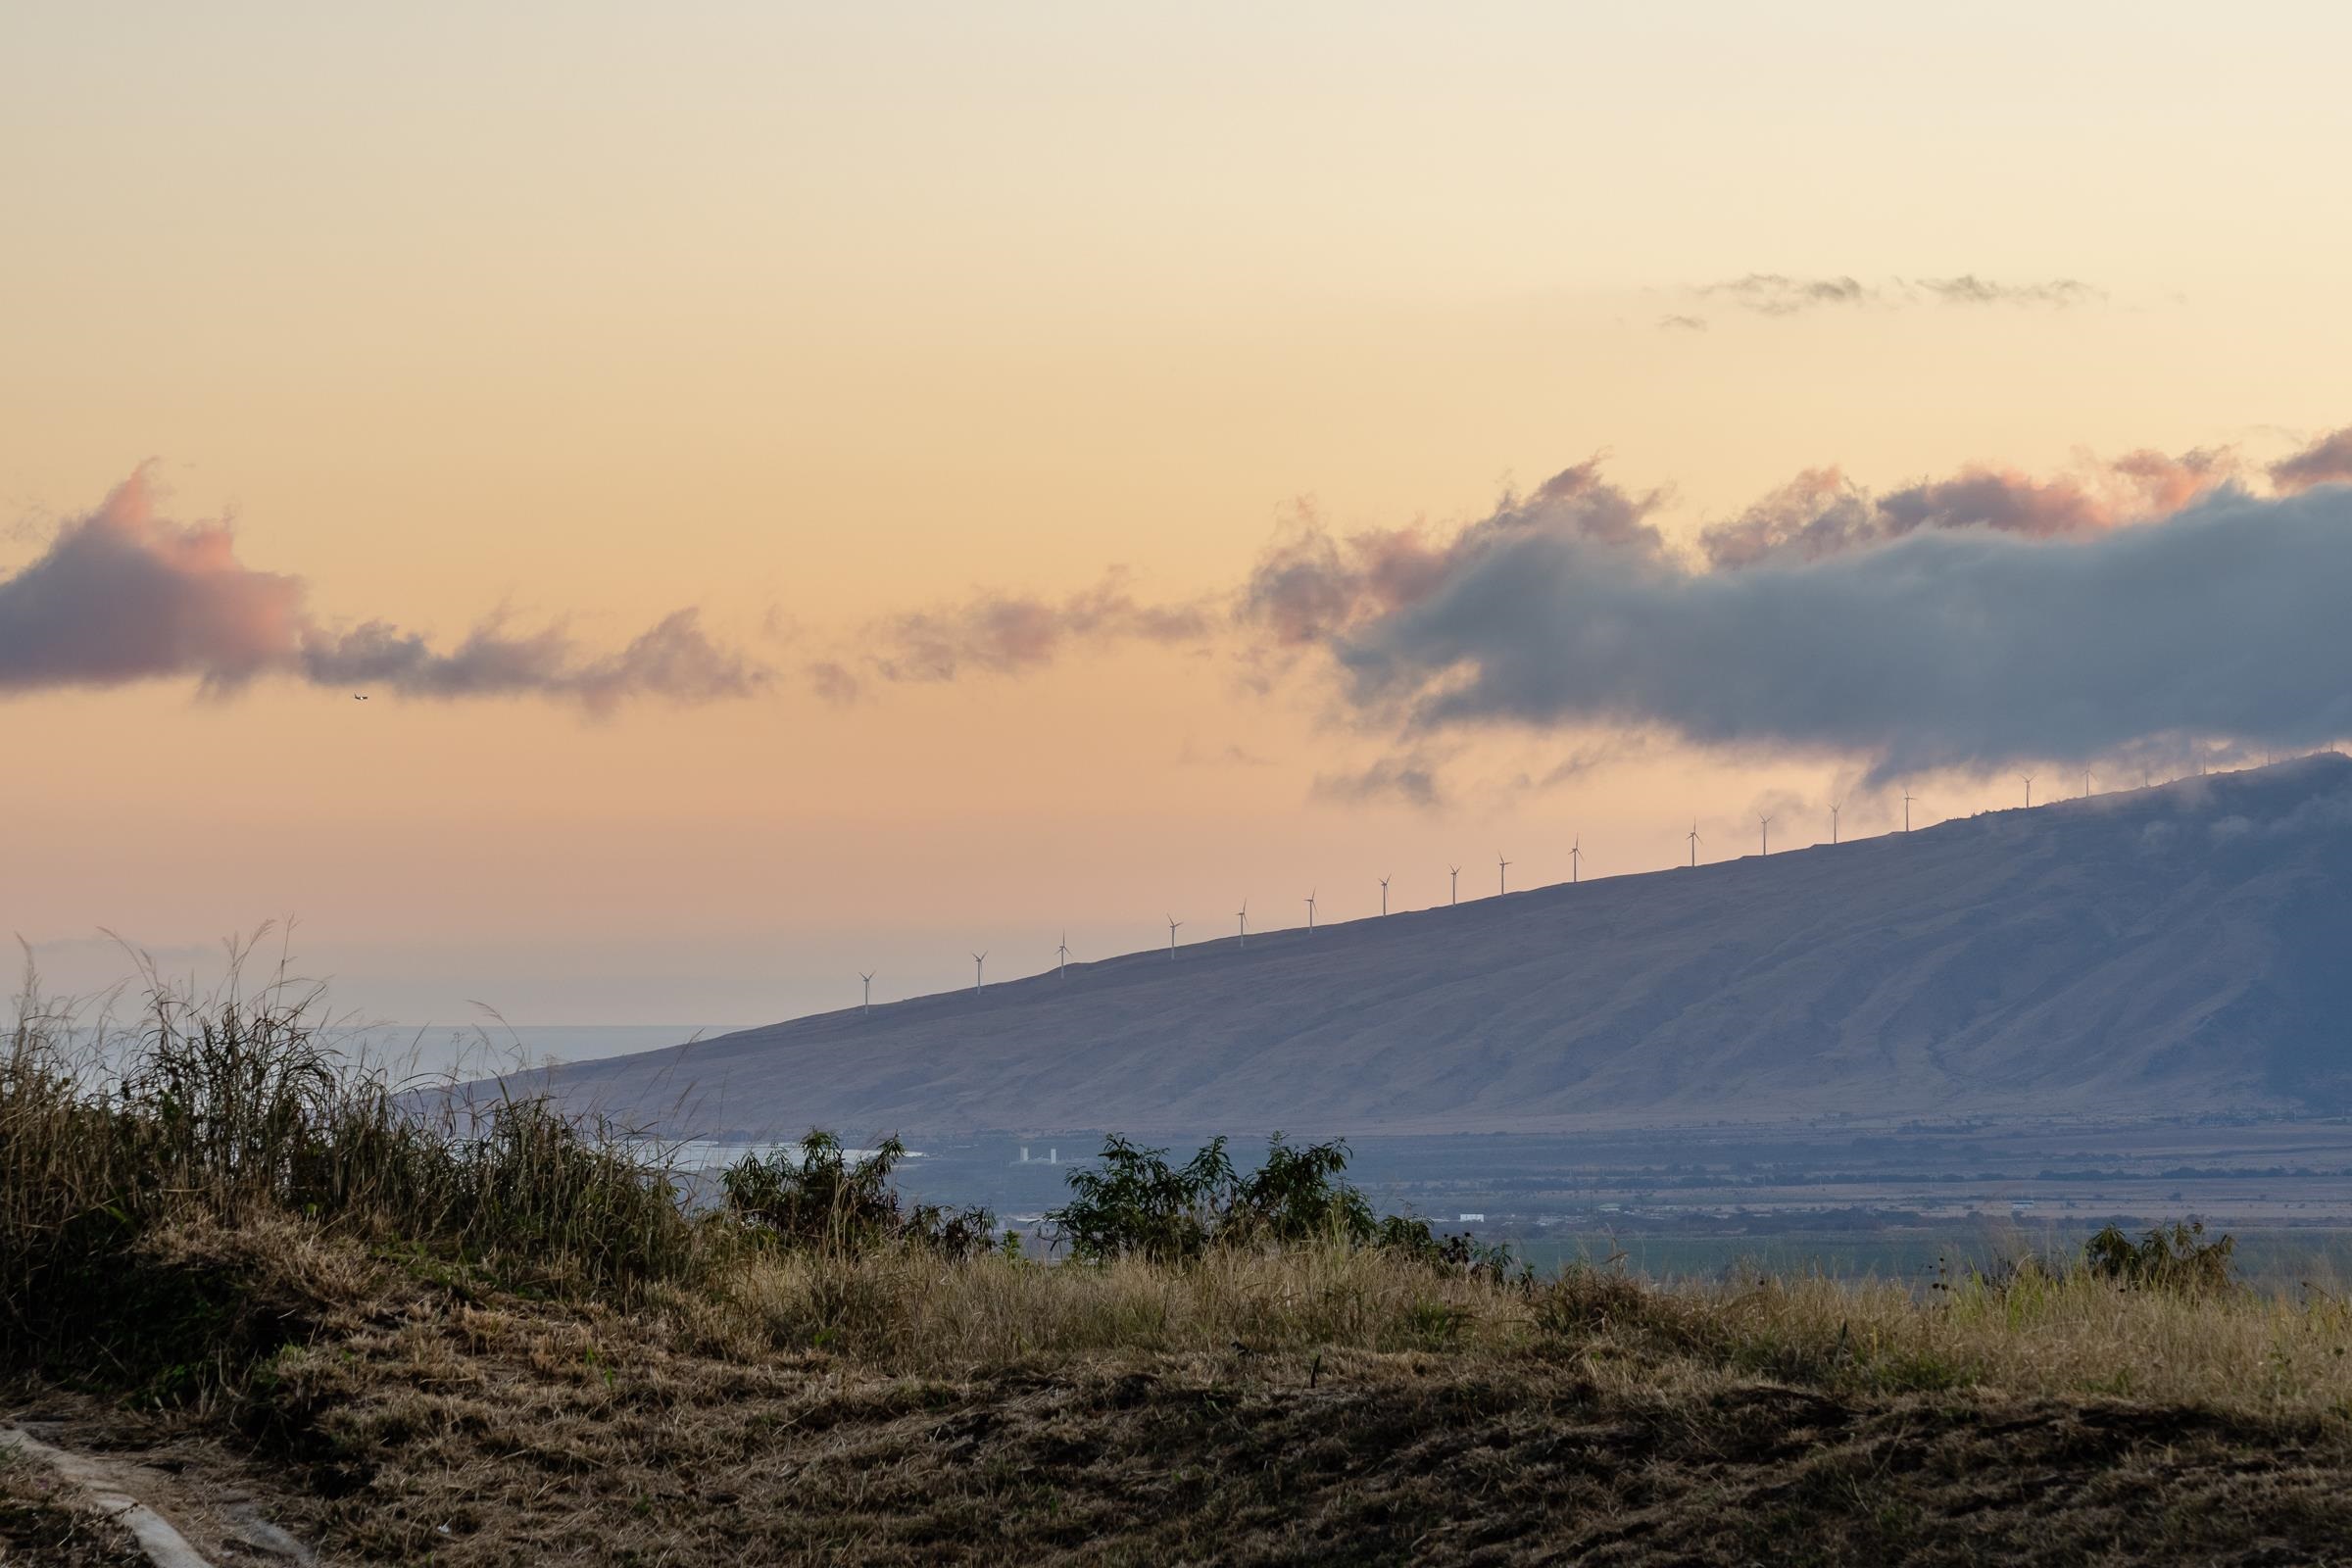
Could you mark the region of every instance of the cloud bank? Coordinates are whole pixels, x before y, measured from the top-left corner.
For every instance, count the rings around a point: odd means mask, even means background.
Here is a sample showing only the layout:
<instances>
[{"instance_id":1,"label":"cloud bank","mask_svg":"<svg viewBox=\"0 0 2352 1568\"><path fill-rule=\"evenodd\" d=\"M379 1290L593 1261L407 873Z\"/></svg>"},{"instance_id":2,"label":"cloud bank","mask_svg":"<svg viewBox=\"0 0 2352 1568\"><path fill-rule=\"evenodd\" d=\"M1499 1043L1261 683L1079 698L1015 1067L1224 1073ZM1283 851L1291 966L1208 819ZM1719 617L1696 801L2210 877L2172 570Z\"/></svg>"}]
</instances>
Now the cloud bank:
<instances>
[{"instance_id":1,"label":"cloud bank","mask_svg":"<svg viewBox=\"0 0 2352 1568\"><path fill-rule=\"evenodd\" d=\"M514 633L497 618L477 626L446 652L385 620L372 620L345 632L324 626L308 611L302 578L246 566L236 559L232 531L220 522L177 523L157 515L150 473L144 466L116 488L94 512L67 522L34 561L0 582L0 691L115 686L151 679L193 677L212 694L231 693L264 676L287 676L325 686L369 685L428 698L529 696L568 699L599 710L630 697L692 703L749 696L765 685L766 671L708 636L692 609L678 611L613 654L587 654L559 626Z\"/></svg>"},{"instance_id":2,"label":"cloud bank","mask_svg":"<svg viewBox=\"0 0 2352 1568\"><path fill-rule=\"evenodd\" d=\"M1872 501L1816 474L1798 485L1873 521L1831 549L1774 553L1730 569L1690 564L1644 537L1598 537L1575 508L1510 507L1463 531L1416 596L1358 619L1327 639L1357 721L1423 737L1475 726L1656 725L1702 744L1827 750L1870 758L1878 779L1916 769L2093 757L2163 736L2224 736L2285 748L2316 746L2352 733L2352 619L2340 612L2352 590L2352 487L2327 487L2267 499L2228 485L2170 514L2126 527L2071 495L2033 494L2010 525L1934 485Z\"/></svg>"}]
</instances>

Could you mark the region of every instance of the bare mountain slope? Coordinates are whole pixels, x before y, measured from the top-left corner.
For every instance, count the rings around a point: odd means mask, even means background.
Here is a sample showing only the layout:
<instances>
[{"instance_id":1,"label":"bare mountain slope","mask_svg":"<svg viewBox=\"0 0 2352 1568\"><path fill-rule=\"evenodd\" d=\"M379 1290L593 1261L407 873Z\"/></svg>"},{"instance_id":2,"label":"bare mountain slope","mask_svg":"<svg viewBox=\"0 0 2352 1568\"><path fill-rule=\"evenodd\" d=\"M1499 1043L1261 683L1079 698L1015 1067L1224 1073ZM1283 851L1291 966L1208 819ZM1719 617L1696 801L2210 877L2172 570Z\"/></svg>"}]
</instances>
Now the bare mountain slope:
<instances>
[{"instance_id":1,"label":"bare mountain slope","mask_svg":"<svg viewBox=\"0 0 2352 1568\"><path fill-rule=\"evenodd\" d=\"M693 1131L760 1136L823 1125L851 1134L1012 1129L1444 1131L1862 1114L2131 1115L2219 1109L2331 1111L2352 1107L2352 761L2329 753L2276 766L1949 822L1921 831L1667 872L1595 880L1348 924L1135 955L991 987L791 1021L680 1048L576 1065L557 1075L566 1096L636 1111L691 1099Z\"/></svg>"}]
</instances>

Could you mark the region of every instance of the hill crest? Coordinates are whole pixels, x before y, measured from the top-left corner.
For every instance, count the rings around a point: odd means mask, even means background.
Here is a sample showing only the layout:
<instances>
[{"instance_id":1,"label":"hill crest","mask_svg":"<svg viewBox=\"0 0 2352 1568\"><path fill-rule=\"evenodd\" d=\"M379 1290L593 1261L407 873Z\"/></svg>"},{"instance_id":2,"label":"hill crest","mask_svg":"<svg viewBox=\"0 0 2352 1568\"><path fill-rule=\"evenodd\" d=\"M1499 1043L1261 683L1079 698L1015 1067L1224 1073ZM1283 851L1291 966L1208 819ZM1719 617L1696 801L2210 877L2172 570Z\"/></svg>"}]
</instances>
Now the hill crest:
<instances>
[{"instance_id":1,"label":"hill crest","mask_svg":"<svg viewBox=\"0 0 2352 1568\"><path fill-rule=\"evenodd\" d=\"M561 1094L622 1112L684 1103L686 1129L705 1136L762 1138L823 1125L852 1134L1025 1130L1441 1132L1870 1116L2130 1116L2206 1112L2330 1112L2352 1106L2352 759L2327 753L2266 767L1947 821L1928 829L1665 871L1556 884L1466 904L1229 941L1148 951L989 986L792 1020L685 1046L557 1069Z\"/></svg>"}]
</instances>

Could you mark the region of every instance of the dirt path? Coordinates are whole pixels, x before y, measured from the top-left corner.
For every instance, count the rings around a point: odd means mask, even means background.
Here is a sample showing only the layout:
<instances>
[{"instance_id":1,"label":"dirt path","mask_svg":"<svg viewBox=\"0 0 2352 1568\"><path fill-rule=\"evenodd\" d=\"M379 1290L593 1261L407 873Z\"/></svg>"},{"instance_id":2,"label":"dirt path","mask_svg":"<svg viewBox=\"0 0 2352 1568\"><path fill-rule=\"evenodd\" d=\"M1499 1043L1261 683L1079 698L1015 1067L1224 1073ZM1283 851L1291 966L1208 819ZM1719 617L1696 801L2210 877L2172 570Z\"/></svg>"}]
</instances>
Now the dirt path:
<instances>
[{"instance_id":1,"label":"dirt path","mask_svg":"<svg viewBox=\"0 0 2352 1568\"><path fill-rule=\"evenodd\" d=\"M0 1426L0 1453L47 1472L64 1490L60 1500L107 1520L122 1532L154 1568L235 1568L262 1564L315 1568L318 1558L298 1541L260 1516L246 1496L213 1487L203 1501L168 1468L117 1456L80 1453L56 1445L60 1422L25 1420Z\"/></svg>"}]
</instances>

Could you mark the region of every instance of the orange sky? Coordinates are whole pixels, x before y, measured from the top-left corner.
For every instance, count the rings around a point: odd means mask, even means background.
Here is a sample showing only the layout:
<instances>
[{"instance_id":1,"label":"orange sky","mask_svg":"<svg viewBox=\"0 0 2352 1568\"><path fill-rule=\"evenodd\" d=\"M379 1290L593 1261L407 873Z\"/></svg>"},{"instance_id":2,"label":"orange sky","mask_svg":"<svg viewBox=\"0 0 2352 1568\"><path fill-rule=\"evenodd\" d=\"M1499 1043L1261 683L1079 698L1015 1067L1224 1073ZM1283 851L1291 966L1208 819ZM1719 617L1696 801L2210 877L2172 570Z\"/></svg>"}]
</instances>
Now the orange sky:
<instances>
[{"instance_id":1,"label":"orange sky","mask_svg":"<svg viewBox=\"0 0 2352 1568\"><path fill-rule=\"evenodd\" d=\"M1441 804L1340 800L1315 784L1394 754L1395 738L1346 721L1312 666L1257 692L1233 639L1078 648L1046 669L820 697L805 666L867 657L874 623L996 591L1065 597L1123 565L1140 600L1225 606L1301 497L1338 530L1463 523L1595 451L1679 545L1803 469L1830 465L1878 491L1985 463L2045 476L2132 450L2231 446L2258 466L2352 420L2341 150L2352 142L2339 11L2276 5L2215 23L2206 9L1982 7L1963 29L1859 7L1680 6L1603 20L1556 7L1245 7L699 6L416 7L368 20L283 4L142 15L24 7L0 23L1 573L19 570L148 460L166 518L231 517L245 566L298 576L322 626L384 618L448 645L496 612L607 654L679 607L778 678L759 697L695 704L370 696L272 676L224 698L178 678L9 694L0 914L71 987L119 972L100 926L176 956L279 915L349 1004L416 1022L462 1015L476 997L529 1021L760 1020L854 1000L857 968L882 967L878 998L959 983L979 946L1009 973L1045 965L1062 928L1082 955L1225 932L1242 898L1266 925L1371 912L1383 871L1410 904L1443 898L1447 860L1483 895L1503 850L1519 883L1561 879L1580 834L1589 876L1675 863L1693 815L1717 855L1752 849L1754 811L1776 811L1776 844L1886 824L1900 803L1855 788L1862 758L1696 751L1656 735L1497 732L1448 742ZM1768 315L1704 286L1756 273L1861 280L1870 301ZM1967 275L2020 288L2080 279L2077 302L1949 305L1895 281ZM1928 816L2010 802L2013 779L1921 781ZM1566 785L1521 787L1573 756L1596 760Z\"/></svg>"}]
</instances>

